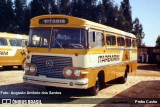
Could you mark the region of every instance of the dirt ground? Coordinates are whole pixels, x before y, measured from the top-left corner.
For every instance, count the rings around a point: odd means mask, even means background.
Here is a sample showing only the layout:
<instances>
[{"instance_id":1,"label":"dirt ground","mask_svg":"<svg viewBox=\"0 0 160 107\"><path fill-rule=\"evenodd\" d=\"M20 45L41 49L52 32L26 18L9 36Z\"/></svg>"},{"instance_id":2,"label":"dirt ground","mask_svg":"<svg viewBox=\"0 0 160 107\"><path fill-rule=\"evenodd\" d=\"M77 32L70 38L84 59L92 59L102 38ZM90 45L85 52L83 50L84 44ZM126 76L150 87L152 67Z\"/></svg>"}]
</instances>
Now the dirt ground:
<instances>
[{"instance_id":1,"label":"dirt ground","mask_svg":"<svg viewBox=\"0 0 160 107\"><path fill-rule=\"evenodd\" d=\"M87 106L87 107L96 106L94 107L100 106L102 107L107 105L110 106L114 107L115 105L115 104L108 104L108 100L110 103L110 100L115 100L116 98L127 101L131 103L134 103L133 100L129 100L135 98L140 100L143 98L149 99L150 98L160 101L160 68L155 65L149 64L138 64L138 68L137 72L129 74L127 82L124 84L117 84L107 85L103 87L100 91L97 96L88 96L86 92L86 90L76 90L66 89L56 88L52 91L57 93L59 94L50 95L46 95L38 94L40 95L31 94L27 95L18 93L19 92L46 92L46 90L44 86L40 86L28 84L24 84L22 79L24 72L15 68L12 70L7 71L0 68L0 98L35 98L33 99L39 98L43 98L47 99L48 98L57 99L54 105L56 106L66 106L64 107L78 106L82 107ZM138 104L136 106L143 107L143 106L148 107L153 106L151 107L160 106L160 105L157 104ZM120 102L116 102L116 105L117 106L123 107L128 106L134 106L136 105L132 104L126 105L122 104L125 103L122 101ZM5 94L1 92L7 92L10 94ZM47 104L48 107L53 106L53 105ZM65 99L67 98L71 98L72 99L67 100ZM27 107L30 105L23 105ZM117 104L117 103L123 103L118 105ZM43 105L38 105L38 107L42 106ZM2 105L4 106L2 107L6 106L8 105ZM17 95L14 94L17 92Z\"/></svg>"}]
</instances>

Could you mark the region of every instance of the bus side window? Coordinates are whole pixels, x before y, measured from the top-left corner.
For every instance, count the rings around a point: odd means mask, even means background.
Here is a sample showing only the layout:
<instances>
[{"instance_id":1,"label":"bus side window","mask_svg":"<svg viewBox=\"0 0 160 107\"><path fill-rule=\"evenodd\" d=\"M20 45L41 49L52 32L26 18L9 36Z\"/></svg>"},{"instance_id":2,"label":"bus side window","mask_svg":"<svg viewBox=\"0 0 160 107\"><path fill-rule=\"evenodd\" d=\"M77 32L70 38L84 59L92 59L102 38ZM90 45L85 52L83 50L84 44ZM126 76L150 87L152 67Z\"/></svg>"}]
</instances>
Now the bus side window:
<instances>
[{"instance_id":1,"label":"bus side window","mask_svg":"<svg viewBox=\"0 0 160 107\"><path fill-rule=\"evenodd\" d=\"M131 47L131 39L128 39L127 37L126 41L126 45L127 47Z\"/></svg>"},{"instance_id":2,"label":"bus side window","mask_svg":"<svg viewBox=\"0 0 160 107\"><path fill-rule=\"evenodd\" d=\"M116 37L113 35L107 35L106 37L106 41L107 45L112 46L116 45Z\"/></svg>"},{"instance_id":3,"label":"bus side window","mask_svg":"<svg viewBox=\"0 0 160 107\"><path fill-rule=\"evenodd\" d=\"M132 47L136 47L136 40L132 40Z\"/></svg>"},{"instance_id":4,"label":"bus side window","mask_svg":"<svg viewBox=\"0 0 160 107\"><path fill-rule=\"evenodd\" d=\"M125 46L125 42L123 37L117 37L117 40L118 46Z\"/></svg>"},{"instance_id":5,"label":"bus side window","mask_svg":"<svg viewBox=\"0 0 160 107\"><path fill-rule=\"evenodd\" d=\"M97 32L91 31L89 34L89 45L91 48L104 46L104 42L103 35L101 32Z\"/></svg>"},{"instance_id":6,"label":"bus side window","mask_svg":"<svg viewBox=\"0 0 160 107\"><path fill-rule=\"evenodd\" d=\"M7 45L7 40L4 38L0 38L0 46L7 46L8 44Z\"/></svg>"},{"instance_id":7,"label":"bus side window","mask_svg":"<svg viewBox=\"0 0 160 107\"><path fill-rule=\"evenodd\" d=\"M96 46L102 47L103 45L104 47L104 38L102 37L104 37L102 33L100 32L96 32L96 39L95 43L96 41Z\"/></svg>"}]
</instances>

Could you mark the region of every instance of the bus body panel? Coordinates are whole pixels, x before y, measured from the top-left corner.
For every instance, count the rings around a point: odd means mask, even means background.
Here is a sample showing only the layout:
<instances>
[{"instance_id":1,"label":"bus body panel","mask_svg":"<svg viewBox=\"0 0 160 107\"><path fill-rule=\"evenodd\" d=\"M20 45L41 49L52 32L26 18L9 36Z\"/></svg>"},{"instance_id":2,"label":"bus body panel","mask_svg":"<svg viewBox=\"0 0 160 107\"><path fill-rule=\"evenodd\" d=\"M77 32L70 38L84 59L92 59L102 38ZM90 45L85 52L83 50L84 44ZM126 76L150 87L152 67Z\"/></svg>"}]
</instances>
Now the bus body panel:
<instances>
[{"instance_id":1,"label":"bus body panel","mask_svg":"<svg viewBox=\"0 0 160 107\"><path fill-rule=\"evenodd\" d=\"M59 48L54 48L50 47L46 48L35 46L29 46L27 49L29 53L28 53L26 61L26 67L35 67L34 72L26 71L23 78L24 82L37 84L42 85L59 87L68 88L72 88L87 89L95 86L95 85L100 72L104 75L102 77L105 83L110 81L124 76L127 68L128 68L130 72L136 71L137 67L137 47L118 46L118 42L113 46L107 45L106 36L108 34L115 35L116 39L121 36L126 40L127 37L131 40L136 40L136 37L132 34L113 28L99 24L83 19L69 16L61 15L45 15L36 17L31 20L30 28L35 29L39 28L42 29L51 28L50 38L50 42L49 47L52 43L57 31L64 28L67 29L77 28L82 28L88 31L87 36L89 35L90 31L100 32L103 36L104 46L92 48L89 47L84 49L70 49L63 47L59 43ZM69 70L73 71L70 76L66 76L65 71ZM75 76L75 71L80 70L80 76ZM85 38L89 44L88 38ZM63 68L59 65L65 65ZM31 37L35 35L30 35Z\"/></svg>"},{"instance_id":2,"label":"bus body panel","mask_svg":"<svg viewBox=\"0 0 160 107\"><path fill-rule=\"evenodd\" d=\"M0 66L22 66L26 58L26 55L27 51L25 47L19 46L12 46L11 41L12 40L16 40L27 41L28 37L29 36L24 35L20 35L7 33L0 33L0 38L6 40L6 46L0 46Z\"/></svg>"}]
</instances>

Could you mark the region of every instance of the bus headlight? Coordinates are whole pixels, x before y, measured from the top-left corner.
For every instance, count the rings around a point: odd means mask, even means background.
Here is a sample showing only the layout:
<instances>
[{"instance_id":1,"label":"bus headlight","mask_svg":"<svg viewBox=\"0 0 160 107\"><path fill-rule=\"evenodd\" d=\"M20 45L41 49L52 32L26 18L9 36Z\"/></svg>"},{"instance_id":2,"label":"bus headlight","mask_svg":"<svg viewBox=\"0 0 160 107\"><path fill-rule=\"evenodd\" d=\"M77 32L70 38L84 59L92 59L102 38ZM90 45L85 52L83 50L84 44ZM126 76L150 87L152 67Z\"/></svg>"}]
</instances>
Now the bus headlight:
<instances>
[{"instance_id":1,"label":"bus headlight","mask_svg":"<svg viewBox=\"0 0 160 107\"><path fill-rule=\"evenodd\" d=\"M30 72L32 72L32 73L36 71L36 67L34 66L30 66Z\"/></svg>"},{"instance_id":2,"label":"bus headlight","mask_svg":"<svg viewBox=\"0 0 160 107\"><path fill-rule=\"evenodd\" d=\"M69 69L65 70L66 77L67 76L71 76L72 72L72 70Z\"/></svg>"},{"instance_id":3,"label":"bus headlight","mask_svg":"<svg viewBox=\"0 0 160 107\"><path fill-rule=\"evenodd\" d=\"M75 76L80 76L81 72L80 70L75 70L74 73Z\"/></svg>"},{"instance_id":4,"label":"bus headlight","mask_svg":"<svg viewBox=\"0 0 160 107\"><path fill-rule=\"evenodd\" d=\"M26 65L24 67L24 71L27 72L30 70L30 67Z\"/></svg>"}]
</instances>

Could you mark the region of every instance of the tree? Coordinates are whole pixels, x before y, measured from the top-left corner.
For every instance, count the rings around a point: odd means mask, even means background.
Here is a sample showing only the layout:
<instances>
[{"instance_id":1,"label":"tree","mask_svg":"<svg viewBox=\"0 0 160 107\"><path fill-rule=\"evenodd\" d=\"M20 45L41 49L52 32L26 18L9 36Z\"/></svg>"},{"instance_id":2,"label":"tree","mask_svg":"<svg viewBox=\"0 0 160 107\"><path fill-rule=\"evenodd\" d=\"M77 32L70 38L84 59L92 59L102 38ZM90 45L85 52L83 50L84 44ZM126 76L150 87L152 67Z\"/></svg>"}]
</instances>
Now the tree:
<instances>
[{"instance_id":1,"label":"tree","mask_svg":"<svg viewBox=\"0 0 160 107\"><path fill-rule=\"evenodd\" d=\"M83 18L93 21L96 21L97 14L96 11L96 0L84 0L84 1L83 5L84 3L83 8Z\"/></svg>"},{"instance_id":2,"label":"tree","mask_svg":"<svg viewBox=\"0 0 160 107\"><path fill-rule=\"evenodd\" d=\"M157 38L156 43L156 47L160 47L160 34Z\"/></svg>"},{"instance_id":3,"label":"tree","mask_svg":"<svg viewBox=\"0 0 160 107\"><path fill-rule=\"evenodd\" d=\"M118 16L117 18L118 14L117 16L118 12L118 7L114 5L112 0L102 0L103 8L103 17L104 17L102 21L102 23L108 26L115 27L116 27L116 23Z\"/></svg>"},{"instance_id":4,"label":"tree","mask_svg":"<svg viewBox=\"0 0 160 107\"><path fill-rule=\"evenodd\" d=\"M140 46L144 45L143 41L142 41L145 35L143 31L143 27L138 18L134 18L136 19L133 21L133 26L132 33L136 35L138 39L138 46Z\"/></svg>"},{"instance_id":5,"label":"tree","mask_svg":"<svg viewBox=\"0 0 160 107\"><path fill-rule=\"evenodd\" d=\"M71 10L71 15L77 17L83 18L84 16L83 15L84 9L83 8L84 4L83 0L72 0L71 7L72 7Z\"/></svg>"},{"instance_id":6,"label":"tree","mask_svg":"<svg viewBox=\"0 0 160 107\"><path fill-rule=\"evenodd\" d=\"M13 27L14 15L13 8L13 4L11 0L4 0L2 3L0 0L0 18L1 16L0 20L1 26L0 27L0 31L5 32L13 32Z\"/></svg>"},{"instance_id":7,"label":"tree","mask_svg":"<svg viewBox=\"0 0 160 107\"><path fill-rule=\"evenodd\" d=\"M27 5L26 2L26 0L15 0L14 4L15 6L14 13L15 13L14 30L15 30L14 33L19 33L20 34L26 31L23 30L26 30L22 27L24 27L25 20L24 11Z\"/></svg>"},{"instance_id":8,"label":"tree","mask_svg":"<svg viewBox=\"0 0 160 107\"><path fill-rule=\"evenodd\" d=\"M6 0L0 0L0 30L1 32L5 32L5 27L4 27L6 23L5 17L6 18L5 14L6 6Z\"/></svg>"},{"instance_id":9,"label":"tree","mask_svg":"<svg viewBox=\"0 0 160 107\"><path fill-rule=\"evenodd\" d=\"M48 8L49 7L45 6L49 4L46 4L46 0L32 0L29 5L29 6L31 13L31 18L41 15L44 15L50 13L48 12ZM48 2L48 1L47 0L47 2Z\"/></svg>"},{"instance_id":10,"label":"tree","mask_svg":"<svg viewBox=\"0 0 160 107\"><path fill-rule=\"evenodd\" d=\"M101 1L100 0L97 6L96 13L97 13L97 17L96 22L99 23L103 24L105 19L104 16L104 9L103 5Z\"/></svg>"},{"instance_id":11,"label":"tree","mask_svg":"<svg viewBox=\"0 0 160 107\"><path fill-rule=\"evenodd\" d=\"M14 32L14 28L13 30L14 24L13 26L14 22L13 24L14 20L14 17L13 4L11 0L6 0L6 4L5 7L6 5L5 10L6 8L4 16L5 16L5 18L6 22L5 20L5 25L3 26L6 30L8 32Z\"/></svg>"},{"instance_id":12,"label":"tree","mask_svg":"<svg viewBox=\"0 0 160 107\"><path fill-rule=\"evenodd\" d=\"M58 14L58 8L56 4L55 0L49 0L49 5L50 9L49 7L49 13L52 14Z\"/></svg>"},{"instance_id":13,"label":"tree","mask_svg":"<svg viewBox=\"0 0 160 107\"><path fill-rule=\"evenodd\" d=\"M71 4L70 0L59 0L57 1L58 9L60 14L70 15L71 13Z\"/></svg>"},{"instance_id":14,"label":"tree","mask_svg":"<svg viewBox=\"0 0 160 107\"><path fill-rule=\"evenodd\" d=\"M36 16L48 14L61 14L70 15L86 19L103 24L109 26L117 28L125 31L130 32L132 31L137 36L139 43L139 45L143 45L142 39L144 38L143 27L141 23L140 24L139 19L135 19L132 24L132 16L131 7L129 1L130 0L123 0L121 3L120 7L114 4L113 0L31 0L28 6L26 3L27 0L0 0L0 23L1 23L0 27L0 31L3 32L23 33L28 34L29 29L30 19Z\"/></svg>"},{"instance_id":15,"label":"tree","mask_svg":"<svg viewBox=\"0 0 160 107\"><path fill-rule=\"evenodd\" d=\"M121 3L120 10L122 13L124 17L125 21L124 20L125 25L124 23L124 30L123 28L124 31L131 32L132 30L132 13L130 4L129 0L123 0Z\"/></svg>"},{"instance_id":16,"label":"tree","mask_svg":"<svg viewBox=\"0 0 160 107\"><path fill-rule=\"evenodd\" d=\"M23 30L24 28L23 33L25 34L29 34L29 28L31 16L31 11L27 6L24 10L24 21Z\"/></svg>"},{"instance_id":17,"label":"tree","mask_svg":"<svg viewBox=\"0 0 160 107\"><path fill-rule=\"evenodd\" d=\"M118 9L118 6L115 6L115 15L116 13L115 18L115 28L122 30L126 29L125 28L124 25L125 27L125 19L122 11Z\"/></svg>"}]
</instances>

